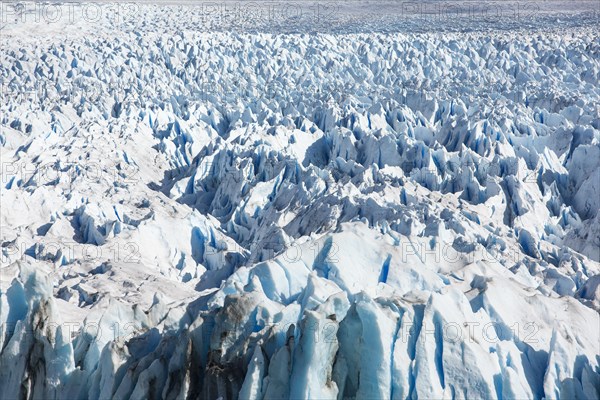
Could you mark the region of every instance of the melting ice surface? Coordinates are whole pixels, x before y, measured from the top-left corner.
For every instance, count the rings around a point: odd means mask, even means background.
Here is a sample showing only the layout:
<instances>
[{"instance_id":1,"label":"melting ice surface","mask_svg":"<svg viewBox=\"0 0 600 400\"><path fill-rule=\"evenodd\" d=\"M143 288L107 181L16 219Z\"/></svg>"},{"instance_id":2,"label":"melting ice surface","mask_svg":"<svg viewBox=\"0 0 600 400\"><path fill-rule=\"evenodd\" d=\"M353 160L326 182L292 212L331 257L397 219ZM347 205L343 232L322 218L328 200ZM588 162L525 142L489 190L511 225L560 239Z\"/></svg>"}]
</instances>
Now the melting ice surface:
<instances>
[{"instance_id":1,"label":"melting ice surface","mask_svg":"<svg viewBox=\"0 0 600 400\"><path fill-rule=\"evenodd\" d=\"M351 17L323 33L203 31L186 9L145 5L133 21L120 25L75 23L59 28L8 23L3 30L0 64L4 98L0 106L2 173L0 309L0 391L2 398L87 399L129 398L284 399L444 399L598 399L600 395L600 114L600 39L588 16L563 17L564 25L549 17L527 20L524 26L483 30L412 33L391 21L382 32L354 32Z\"/></svg>"}]
</instances>

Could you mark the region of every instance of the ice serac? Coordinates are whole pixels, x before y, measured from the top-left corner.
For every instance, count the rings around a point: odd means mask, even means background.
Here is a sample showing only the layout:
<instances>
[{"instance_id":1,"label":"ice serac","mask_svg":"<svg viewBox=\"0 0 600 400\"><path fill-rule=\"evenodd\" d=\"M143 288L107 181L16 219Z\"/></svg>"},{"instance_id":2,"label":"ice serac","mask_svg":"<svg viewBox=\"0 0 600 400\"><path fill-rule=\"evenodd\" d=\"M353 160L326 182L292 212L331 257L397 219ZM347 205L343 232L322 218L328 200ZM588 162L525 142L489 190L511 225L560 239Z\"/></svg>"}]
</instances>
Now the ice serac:
<instances>
[{"instance_id":1,"label":"ice serac","mask_svg":"<svg viewBox=\"0 0 600 400\"><path fill-rule=\"evenodd\" d=\"M70 341L69 332L64 330L52 293L52 283L45 266L27 262L17 262L18 278L15 278L6 293L2 293L4 304L8 305L7 319L3 323L3 340L0 361L2 368L0 375L0 389L7 398L39 397L48 396L54 398L60 395L59 387L75 369L73 348Z\"/></svg>"},{"instance_id":2,"label":"ice serac","mask_svg":"<svg viewBox=\"0 0 600 400\"><path fill-rule=\"evenodd\" d=\"M337 331L339 326L337 321L344 320L349 304L346 294L342 292L328 298L326 302L320 305L314 310L305 310L300 326L300 337L294 352L290 383L289 398L336 398L338 394L338 388L333 378L333 364L338 350Z\"/></svg>"},{"instance_id":3,"label":"ice serac","mask_svg":"<svg viewBox=\"0 0 600 400\"><path fill-rule=\"evenodd\" d=\"M31 385L33 392L59 396L69 389L98 399L107 394L118 397L172 396L193 393L244 398L301 397L305 398L376 397L402 398L412 395L422 397L430 393L459 398L484 397L510 397L518 394L536 398L550 390L557 393L592 393L599 378L595 362L596 348L592 338L600 332L587 322L598 318L597 312L574 300L547 297L510 278L511 271L482 260L455 270L443 289L429 294L422 291L397 294L394 288L380 282L374 283L371 294L346 292L324 277L303 273L295 277L305 280L305 289L300 296L283 304L265 297L260 281L267 282L269 270L264 268L253 275L231 275L236 290L224 296L224 302L200 311L194 323L179 313L179 324L167 326L168 316L154 321L144 313L137 315L134 307L109 306L111 318L102 316L98 325L107 329L114 322L130 319L140 322L131 327L132 337L116 339L89 338L89 333L79 332L74 341L75 349L57 333L57 346L47 348L60 369L53 369L54 381L45 380L42 386ZM18 301L35 311L35 296L25 294L29 288L43 291L44 287L23 273L12 285L7 302L24 317L36 313L17 308ZM360 222L343 226L345 232L354 232L354 242L344 233L342 242L331 236L333 242L346 244L338 250L343 254L355 243L370 243L365 250L376 255L381 244L366 241L375 233ZM15 356L14 343L21 333L20 321L3 351L3 363ZM276 264L293 271L283 254L273 259ZM46 339L50 333L31 326L34 334ZM400 258L400 246L383 251ZM338 266L344 273L356 267L351 263ZM2 376L9 386L12 379L8 369ZM554 317L566 322L556 328ZM534 310L543 310L549 316L536 315ZM75 387L68 384L75 378L80 383ZM226 283L214 296L222 290L231 291ZM164 315L151 309L148 315ZM36 352L21 348L33 357ZM398 263L397 269L411 268Z\"/></svg>"},{"instance_id":4,"label":"ice serac","mask_svg":"<svg viewBox=\"0 0 600 400\"><path fill-rule=\"evenodd\" d=\"M535 30L549 22L547 15L533 16L523 29L443 33L386 32L290 34L259 32L198 31L199 10L141 5L139 17L117 29L103 20L94 34L39 39L10 22L2 26L0 74L5 95L39 82L33 96L4 96L0 106L2 172L0 229L0 392L4 398L327 399L364 398L389 399L449 398L598 399L600 383L600 175L600 41L589 16L566 17L565 31ZM73 26L90 31L80 20ZM332 23L330 31L347 28Z\"/></svg>"}]
</instances>

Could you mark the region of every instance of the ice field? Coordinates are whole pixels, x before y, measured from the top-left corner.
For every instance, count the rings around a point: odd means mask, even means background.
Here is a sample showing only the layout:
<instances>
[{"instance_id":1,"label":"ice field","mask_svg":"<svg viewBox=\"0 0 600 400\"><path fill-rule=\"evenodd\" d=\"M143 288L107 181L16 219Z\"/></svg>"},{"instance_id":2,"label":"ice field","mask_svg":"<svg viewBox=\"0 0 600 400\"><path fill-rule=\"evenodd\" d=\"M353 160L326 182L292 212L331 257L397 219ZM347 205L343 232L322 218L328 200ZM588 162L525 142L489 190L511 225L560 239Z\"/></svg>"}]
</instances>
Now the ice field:
<instances>
[{"instance_id":1,"label":"ice field","mask_svg":"<svg viewBox=\"0 0 600 400\"><path fill-rule=\"evenodd\" d=\"M178 2L160 3L3 3L0 18L0 162L2 166L0 201L0 392L5 399L586 399L600 399L600 2L594 2L320 2Z\"/></svg>"}]
</instances>

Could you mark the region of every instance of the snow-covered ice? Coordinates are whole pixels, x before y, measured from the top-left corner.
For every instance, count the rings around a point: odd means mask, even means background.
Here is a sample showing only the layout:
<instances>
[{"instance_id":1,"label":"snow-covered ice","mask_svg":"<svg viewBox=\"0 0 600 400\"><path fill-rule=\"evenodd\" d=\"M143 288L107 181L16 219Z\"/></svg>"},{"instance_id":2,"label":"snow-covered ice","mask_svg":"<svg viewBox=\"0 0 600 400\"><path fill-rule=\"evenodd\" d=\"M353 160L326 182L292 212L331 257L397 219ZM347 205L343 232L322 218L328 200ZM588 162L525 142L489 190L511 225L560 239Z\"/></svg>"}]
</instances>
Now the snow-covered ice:
<instances>
[{"instance_id":1,"label":"snow-covered ice","mask_svg":"<svg viewBox=\"0 0 600 400\"><path fill-rule=\"evenodd\" d=\"M0 391L2 398L103 399L112 398L303 399L599 399L600 393L600 41L597 5L581 0L566 13L558 2L528 3L516 19L510 11L496 18L451 12L432 14L413 7L433 7L434 3L381 3L379 8L361 3L299 3L307 13L242 14L234 8L208 9L206 5L94 4L101 12L97 20L81 19L81 3L51 24L3 7L0 47L1 264L0 279Z\"/></svg>"}]
</instances>

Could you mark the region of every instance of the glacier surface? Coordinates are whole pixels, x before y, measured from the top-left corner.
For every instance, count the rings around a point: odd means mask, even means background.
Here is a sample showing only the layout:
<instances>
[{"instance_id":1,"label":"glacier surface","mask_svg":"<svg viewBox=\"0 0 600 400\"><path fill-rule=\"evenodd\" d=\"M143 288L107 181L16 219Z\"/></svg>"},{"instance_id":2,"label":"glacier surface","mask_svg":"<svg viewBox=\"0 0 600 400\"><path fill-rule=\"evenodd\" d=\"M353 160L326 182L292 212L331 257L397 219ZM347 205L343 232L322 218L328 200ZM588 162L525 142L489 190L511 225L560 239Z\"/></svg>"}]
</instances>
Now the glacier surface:
<instances>
[{"instance_id":1,"label":"glacier surface","mask_svg":"<svg viewBox=\"0 0 600 400\"><path fill-rule=\"evenodd\" d=\"M133 19L115 27L109 13L96 25L80 21L45 25L10 22L2 28L0 68L3 100L0 105L1 149L0 392L3 398L84 399L206 398L211 399L490 399L600 399L600 37L590 15L564 16L562 27L553 16L543 15L518 22L442 25L438 31L413 32L420 20L390 18L373 27L354 13L318 32L273 32L260 24L240 30L196 29L194 9L141 5Z\"/></svg>"}]
</instances>

